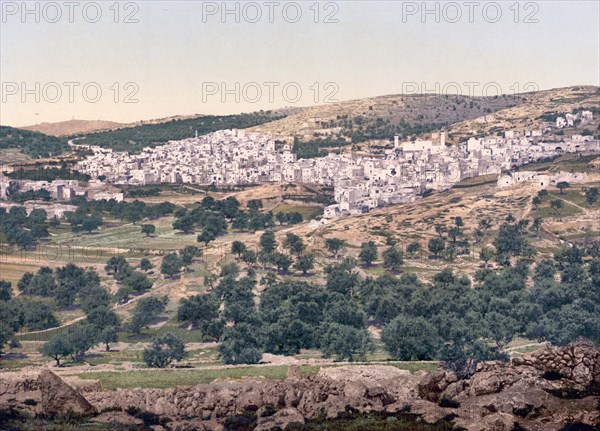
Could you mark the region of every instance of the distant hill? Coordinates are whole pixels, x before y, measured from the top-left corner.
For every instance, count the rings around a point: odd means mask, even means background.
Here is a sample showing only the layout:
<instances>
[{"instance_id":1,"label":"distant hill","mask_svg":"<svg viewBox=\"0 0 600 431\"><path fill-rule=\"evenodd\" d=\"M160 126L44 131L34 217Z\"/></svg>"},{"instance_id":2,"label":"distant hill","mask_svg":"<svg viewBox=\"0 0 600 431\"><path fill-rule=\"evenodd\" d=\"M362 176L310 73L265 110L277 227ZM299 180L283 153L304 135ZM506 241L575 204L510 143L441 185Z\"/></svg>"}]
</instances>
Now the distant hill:
<instances>
[{"instance_id":1,"label":"distant hill","mask_svg":"<svg viewBox=\"0 0 600 431\"><path fill-rule=\"evenodd\" d=\"M58 155L68 150L69 148L66 138L60 138L46 135L42 133L13 128L8 126L0 126L0 150L18 149L23 153L33 158L45 158Z\"/></svg>"},{"instance_id":2,"label":"distant hill","mask_svg":"<svg viewBox=\"0 0 600 431\"><path fill-rule=\"evenodd\" d=\"M31 126L21 127L24 130L40 132L52 136L64 136L81 133L85 133L102 130L112 129L125 126L125 124L110 121L96 120L76 120L71 120L53 123L48 123L46 122Z\"/></svg>"},{"instance_id":3,"label":"distant hill","mask_svg":"<svg viewBox=\"0 0 600 431\"><path fill-rule=\"evenodd\" d=\"M151 147L163 144L171 140L176 140L193 137L196 131L200 134L205 134L219 130L236 128L243 129L270 122L283 118L285 116L278 111L260 111L260 112L237 114L238 115L217 116L207 115L181 119L175 118L165 122L148 122L130 127L126 127L104 132L77 134L71 137L83 138L78 143L111 148L117 151L128 151L132 153L140 152L144 147Z\"/></svg>"},{"instance_id":4,"label":"distant hill","mask_svg":"<svg viewBox=\"0 0 600 431\"><path fill-rule=\"evenodd\" d=\"M279 120L254 127L253 131L270 133L276 137L294 139L294 151L301 157L312 157L325 154L328 150L347 145L382 140L390 141L396 135L405 140L417 137L428 137L430 132L447 129L449 143L456 143L467 139L475 134L486 134L501 130L542 124L541 116L555 112L564 113L583 108L590 109L600 106L598 87L580 86L516 95L477 97L427 94L421 95L392 95L368 98L310 107Z\"/></svg>"},{"instance_id":5,"label":"distant hill","mask_svg":"<svg viewBox=\"0 0 600 431\"><path fill-rule=\"evenodd\" d=\"M523 102L497 112L492 115L467 120L454 124L447 130L452 142L463 141L474 135L481 136L493 134L509 129L532 129L541 128L545 122L555 123L556 117L584 109L591 110L596 118L600 113L600 88L593 86L576 86L522 94L520 97ZM580 133L585 127L565 130L566 134ZM598 133L598 131L589 130L593 132Z\"/></svg>"}]
</instances>

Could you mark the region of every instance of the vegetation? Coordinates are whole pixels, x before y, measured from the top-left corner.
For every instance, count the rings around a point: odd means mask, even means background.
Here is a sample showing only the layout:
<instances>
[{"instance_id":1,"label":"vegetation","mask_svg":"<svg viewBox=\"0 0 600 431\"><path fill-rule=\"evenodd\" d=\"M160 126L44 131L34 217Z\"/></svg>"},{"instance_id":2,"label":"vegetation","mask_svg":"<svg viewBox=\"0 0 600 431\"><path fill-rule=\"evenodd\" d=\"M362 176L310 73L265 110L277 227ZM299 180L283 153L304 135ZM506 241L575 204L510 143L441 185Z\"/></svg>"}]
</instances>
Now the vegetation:
<instances>
[{"instance_id":1,"label":"vegetation","mask_svg":"<svg viewBox=\"0 0 600 431\"><path fill-rule=\"evenodd\" d=\"M25 249L50 235L48 229L50 226L47 217L47 213L41 209L33 209L28 216L24 207L12 206L8 212L4 208L0 208L0 235L4 235L5 241L9 244L14 244L23 249Z\"/></svg>"},{"instance_id":2,"label":"vegetation","mask_svg":"<svg viewBox=\"0 0 600 431\"><path fill-rule=\"evenodd\" d=\"M270 111L222 116L203 116L191 119L174 119L165 123L148 124L102 132L79 135L85 137L84 142L88 145L95 145L112 149L116 151L127 151L131 153L138 153L145 147L154 147L165 143L170 140L180 140L194 136L196 131L201 135L224 129L242 129L252 127L282 118Z\"/></svg>"},{"instance_id":3,"label":"vegetation","mask_svg":"<svg viewBox=\"0 0 600 431\"><path fill-rule=\"evenodd\" d=\"M45 158L59 155L68 150L67 139L49 136L38 132L34 132L5 126L0 126L0 150L5 149L16 148L33 158Z\"/></svg>"},{"instance_id":4,"label":"vegetation","mask_svg":"<svg viewBox=\"0 0 600 431\"><path fill-rule=\"evenodd\" d=\"M152 368L164 368L173 362L181 360L186 354L184 343L179 337L171 333L167 333L156 338L148 348L144 349L143 354L143 358L146 365Z\"/></svg>"}]
</instances>

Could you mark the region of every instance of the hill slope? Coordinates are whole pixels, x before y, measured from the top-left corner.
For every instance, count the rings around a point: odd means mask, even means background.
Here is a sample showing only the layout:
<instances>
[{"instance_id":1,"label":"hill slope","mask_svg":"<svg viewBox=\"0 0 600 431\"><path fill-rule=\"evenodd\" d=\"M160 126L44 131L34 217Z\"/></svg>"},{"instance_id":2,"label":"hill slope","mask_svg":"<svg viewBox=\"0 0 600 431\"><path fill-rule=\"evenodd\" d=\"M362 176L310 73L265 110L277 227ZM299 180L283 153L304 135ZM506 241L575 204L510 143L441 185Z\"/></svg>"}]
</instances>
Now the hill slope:
<instances>
[{"instance_id":1,"label":"hill slope","mask_svg":"<svg viewBox=\"0 0 600 431\"><path fill-rule=\"evenodd\" d=\"M40 132L52 136L64 136L74 134L83 133L116 128L125 126L124 124L110 121L96 120L78 120L75 119L71 120L53 123L48 123L46 122L30 126L22 127L19 129Z\"/></svg>"},{"instance_id":2,"label":"hill slope","mask_svg":"<svg viewBox=\"0 0 600 431\"><path fill-rule=\"evenodd\" d=\"M69 148L66 139L46 135L42 133L18 129L7 126L0 126L0 150L17 149L23 153L33 158L42 158L54 156L62 153Z\"/></svg>"}]
</instances>

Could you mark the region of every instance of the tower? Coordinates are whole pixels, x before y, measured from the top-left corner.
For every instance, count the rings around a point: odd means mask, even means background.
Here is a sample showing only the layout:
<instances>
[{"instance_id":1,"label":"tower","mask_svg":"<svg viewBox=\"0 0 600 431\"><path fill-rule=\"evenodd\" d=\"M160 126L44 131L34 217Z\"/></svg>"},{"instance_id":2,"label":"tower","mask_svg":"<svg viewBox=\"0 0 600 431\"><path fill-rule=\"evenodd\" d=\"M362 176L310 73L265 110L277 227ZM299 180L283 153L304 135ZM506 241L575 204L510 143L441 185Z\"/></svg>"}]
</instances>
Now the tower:
<instances>
[{"instance_id":1,"label":"tower","mask_svg":"<svg viewBox=\"0 0 600 431\"><path fill-rule=\"evenodd\" d=\"M442 147L445 146L446 140L446 133L443 129L440 133L440 143Z\"/></svg>"}]
</instances>

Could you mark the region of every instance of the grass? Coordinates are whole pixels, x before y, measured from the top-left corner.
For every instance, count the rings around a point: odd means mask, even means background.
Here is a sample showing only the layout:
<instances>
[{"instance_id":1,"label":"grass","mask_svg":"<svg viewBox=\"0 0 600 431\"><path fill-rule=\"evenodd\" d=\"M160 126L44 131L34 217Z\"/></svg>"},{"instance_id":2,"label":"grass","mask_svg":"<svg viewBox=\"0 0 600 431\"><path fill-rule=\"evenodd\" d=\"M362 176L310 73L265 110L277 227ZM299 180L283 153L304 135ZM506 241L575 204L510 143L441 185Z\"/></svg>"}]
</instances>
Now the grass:
<instances>
[{"instance_id":1,"label":"grass","mask_svg":"<svg viewBox=\"0 0 600 431\"><path fill-rule=\"evenodd\" d=\"M310 220L315 218L318 216L323 214L324 210L322 206L295 205L290 205L285 203L281 203L273 209L274 213L278 213L280 212L288 214L288 213L297 212L302 215L304 220Z\"/></svg>"},{"instance_id":2,"label":"grass","mask_svg":"<svg viewBox=\"0 0 600 431\"><path fill-rule=\"evenodd\" d=\"M126 371L128 372L96 372L76 374L83 379L99 380L104 388L114 390L120 388L130 388L134 387L147 388L170 388L178 386L189 386L204 383L209 383L217 379L262 378L276 380L285 380L288 370L288 365L275 365L271 366L244 366L214 369L177 369ZM390 363L385 365L409 371L413 373L420 370L432 371L438 368L437 363L419 362L408 362L404 363ZM305 377L316 375L323 366L311 365L300 365L300 372ZM330 366L343 366L347 364L329 365Z\"/></svg>"},{"instance_id":3,"label":"grass","mask_svg":"<svg viewBox=\"0 0 600 431\"><path fill-rule=\"evenodd\" d=\"M52 328L45 331L31 333L27 333L16 335L15 338L20 341L28 341L45 342L57 335L68 328L68 326L62 327Z\"/></svg>"},{"instance_id":4,"label":"grass","mask_svg":"<svg viewBox=\"0 0 600 431\"><path fill-rule=\"evenodd\" d=\"M42 266L46 264L45 262L41 261L38 263L26 263L22 262L18 263L7 263L3 261L3 256L0 256L0 279L8 281L13 284L13 288L15 288L18 282L25 272L31 272L35 273ZM27 257L22 257L24 261Z\"/></svg>"},{"instance_id":5,"label":"grass","mask_svg":"<svg viewBox=\"0 0 600 431\"><path fill-rule=\"evenodd\" d=\"M124 372L99 372L76 374L83 379L96 379L101 381L103 387L109 389L140 387L141 388L170 388L178 386L188 386L203 383L209 383L217 379L238 379L248 377L264 378L276 380L282 380L286 377L288 366L278 366L256 367L249 366L247 367L240 367L217 369L208 369L204 370L196 369L191 370L181 369L132 371Z\"/></svg>"}]
</instances>

